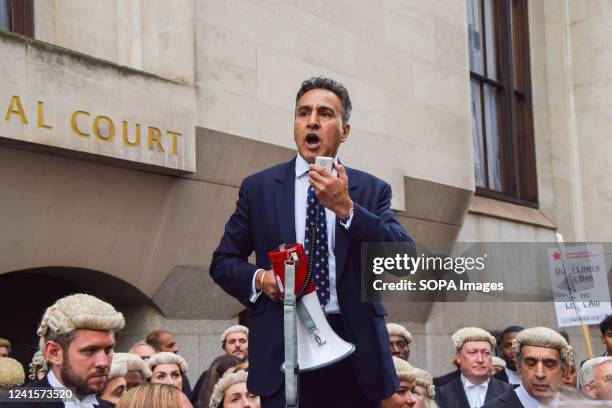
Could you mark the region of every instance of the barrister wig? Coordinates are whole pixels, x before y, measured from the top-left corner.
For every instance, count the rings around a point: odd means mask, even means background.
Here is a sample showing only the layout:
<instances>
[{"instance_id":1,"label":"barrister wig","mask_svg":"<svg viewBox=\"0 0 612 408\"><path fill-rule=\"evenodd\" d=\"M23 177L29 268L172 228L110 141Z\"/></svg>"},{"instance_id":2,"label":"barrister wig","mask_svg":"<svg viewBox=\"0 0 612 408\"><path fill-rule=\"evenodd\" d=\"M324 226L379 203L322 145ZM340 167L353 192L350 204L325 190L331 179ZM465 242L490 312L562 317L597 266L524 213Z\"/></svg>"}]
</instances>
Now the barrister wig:
<instances>
[{"instance_id":1,"label":"barrister wig","mask_svg":"<svg viewBox=\"0 0 612 408\"><path fill-rule=\"evenodd\" d=\"M416 377L414 381L415 381L415 385L423 387L426 391L427 398L432 400L435 399L435 386L433 385L433 381L432 377L430 373L424 370L419 368L414 368Z\"/></svg>"},{"instance_id":2,"label":"barrister wig","mask_svg":"<svg viewBox=\"0 0 612 408\"><path fill-rule=\"evenodd\" d=\"M386 325L388 332L389 336L398 336L403 337L408 344L412 342L412 336L410 332L404 327L401 325L394 323L389 323Z\"/></svg>"},{"instance_id":3,"label":"barrister wig","mask_svg":"<svg viewBox=\"0 0 612 408\"><path fill-rule=\"evenodd\" d=\"M392 357L396 373L398 377L399 381L405 381L410 382L414 381L416 377L416 373L414 368L411 364L404 360L394 356Z\"/></svg>"},{"instance_id":4,"label":"barrister wig","mask_svg":"<svg viewBox=\"0 0 612 408\"><path fill-rule=\"evenodd\" d=\"M466 327L458 330L452 335L451 339L456 350L458 352L466 342L473 341L486 341L490 343L492 348L496 346L496 339L488 332L480 328L474 327Z\"/></svg>"},{"instance_id":5,"label":"barrister wig","mask_svg":"<svg viewBox=\"0 0 612 408\"><path fill-rule=\"evenodd\" d=\"M147 364L142 358L137 355L129 353L119 353L114 353L113 359L113 363L118 362L124 362L127 366L127 371L139 371L142 375L144 379L148 379L153 375Z\"/></svg>"},{"instance_id":6,"label":"barrister wig","mask_svg":"<svg viewBox=\"0 0 612 408\"><path fill-rule=\"evenodd\" d=\"M0 386L13 387L17 386L21 386L24 382L25 376L24 370L21 364L16 360L9 357L0 357Z\"/></svg>"},{"instance_id":7,"label":"barrister wig","mask_svg":"<svg viewBox=\"0 0 612 408\"><path fill-rule=\"evenodd\" d=\"M238 371L236 372L229 372L223 375L218 381L215 385L210 399L209 408L216 408L221 407L223 403L224 395L228 388L235 384L246 382L249 374L245 371Z\"/></svg>"},{"instance_id":8,"label":"barrister wig","mask_svg":"<svg viewBox=\"0 0 612 408\"><path fill-rule=\"evenodd\" d=\"M120 377L124 377L127 373L127 363L121 361L117 362L113 357L113 359L110 370L108 375L107 380L111 380Z\"/></svg>"},{"instance_id":9,"label":"barrister wig","mask_svg":"<svg viewBox=\"0 0 612 408\"><path fill-rule=\"evenodd\" d=\"M518 333L512 343L512 350L513 354L518 361L523 346L532 346L556 349L559 351L562 363L567 364L565 365L573 364L573 350L563 336L554 330L544 327L534 327L532 328L526 329Z\"/></svg>"},{"instance_id":10,"label":"barrister wig","mask_svg":"<svg viewBox=\"0 0 612 408\"><path fill-rule=\"evenodd\" d=\"M113 306L93 296L85 294L75 294L60 299L54 304L46 309L39 326L37 333L41 340L41 350L43 347L44 339L48 334L50 330L59 335L66 334L78 329L82 329L99 331L120 330L124 327L125 321L122 313L116 311Z\"/></svg>"},{"instance_id":11,"label":"barrister wig","mask_svg":"<svg viewBox=\"0 0 612 408\"><path fill-rule=\"evenodd\" d=\"M39 371L48 372L49 370L47 361L40 350L35 353L29 366L29 378L32 380L36 380L36 373Z\"/></svg>"},{"instance_id":12,"label":"barrister wig","mask_svg":"<svg viewBox=\"0 0 612 408\"><path fill-rule=\"evenodd\" d=\"M244 333L248 337L249 332L248 328L242 325L235 325L226 329L222 334L220 338L220 342L223 349L225 346L225 342L227 338L230 334L237 333Z\"/></svg>"},{"instance_id":13,"label":"barrister wig","mask_svg":"<svg viewBox=\"0 0 612 408\"><path fill-rule=\"evenodd\" d=\"M0 347L6 347L8 351L9 355L11 352L11 344L9 340L4 338L1 338L0 336Z\"/></svg>"},{"instance_id":14,"label":"barrister wig","mask_svg":"<svg viewBox=\"0 0 612 408\"><path fill-rule=\"evenodd\" d=\"M179 355L175 353L169 352L160 352L152 355L147 361L149 369L153 371L156 366L162 364L174 364L178 365L182 374L186 373L188 369L188 365L184 358Z\"/></svg>"},{"instance_id":15,"label":"barrister wig","mask_svg":"<svg viewBox=\"0 0 612 408\"><path fill-rule=\"evenodd\" d=\"M501 358L497 356L493 356L492 359L493 366L500 369L504 369L506 366L506 361Z\"/></svg>"}]
</instances>

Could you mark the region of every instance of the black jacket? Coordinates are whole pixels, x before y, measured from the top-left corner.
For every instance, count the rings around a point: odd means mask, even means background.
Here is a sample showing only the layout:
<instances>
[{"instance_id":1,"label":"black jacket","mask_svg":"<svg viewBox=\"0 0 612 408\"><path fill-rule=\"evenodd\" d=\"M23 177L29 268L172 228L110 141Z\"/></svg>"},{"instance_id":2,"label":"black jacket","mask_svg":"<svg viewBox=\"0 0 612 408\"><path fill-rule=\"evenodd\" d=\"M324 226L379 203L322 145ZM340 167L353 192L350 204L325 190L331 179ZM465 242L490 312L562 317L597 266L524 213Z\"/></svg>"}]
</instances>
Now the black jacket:
<instances>
[{"instance_id":1,"label":"black jacket","mask_svg":"<svg viewBox=\"0 0 612 408\"><path fill-rule=\"evenodd\" d=\"M504 393L493 399L485 403L482 408L524 408L513 388L511 388Z\"/></svg>"},{"instance_id":2,"label":"black jacket","mask_svg":"<svg viewBox=\"0 0 612 408\"><path fill-rule=\"evenodd\" d=\"M440 387L436 392L436 401L440 408L470 408L470 406L460 377ZM485 399L485 403L504 393L508 390L512 390L512 386L494 378L491 378L489 382Z\"/></svg>"},{"instance_id":3,"label":"black jacket","mask_svg":"<svg viewBox=\"0 0 612 408\"><path fill-rule=\"evenodd\" d=\"M457 368L456 370L441 376L433 378L433 384L434 384L436 388L440 387L458 378L460 378L461 371Z\"/></svg>"}]
</instances>

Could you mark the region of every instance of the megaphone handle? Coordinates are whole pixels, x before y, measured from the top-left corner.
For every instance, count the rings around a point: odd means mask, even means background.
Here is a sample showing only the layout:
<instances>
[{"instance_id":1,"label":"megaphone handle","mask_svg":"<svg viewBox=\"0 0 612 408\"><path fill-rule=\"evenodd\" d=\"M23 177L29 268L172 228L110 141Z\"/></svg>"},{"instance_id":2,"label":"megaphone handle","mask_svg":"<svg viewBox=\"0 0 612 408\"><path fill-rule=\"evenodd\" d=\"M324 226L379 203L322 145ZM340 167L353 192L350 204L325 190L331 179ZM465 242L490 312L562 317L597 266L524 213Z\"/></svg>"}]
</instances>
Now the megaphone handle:
<instances>
[{"instance_id":1,"label":"megaphone handle","mask_svg":"<svg viewBox=\"0 0 612 408\"><path fill-rule=\"evenodd\" d=\"M301 321L310 335L313 336L318 346L322 346L326 343L325 339L320 336L319 331L314 320L306 307L302 301L298 299L296 306L297 313Z\"/></svg>"},{"instance_id":2,"label":"megaphone handle","mask_svg":"<svg viewBox=\"0 0 612 408\"><path fill-rule=\"evenodd\" d=\"M285 392L287 407L298 407L298 378L297 351L297 332L295 311L296 299L294 292L295 278L295 265L291 262L285 262L284 266L285 270L285 296L283 301L284 317L284 343L285 361L284 365L285 385Z\"/></svg>"}]
</instances>

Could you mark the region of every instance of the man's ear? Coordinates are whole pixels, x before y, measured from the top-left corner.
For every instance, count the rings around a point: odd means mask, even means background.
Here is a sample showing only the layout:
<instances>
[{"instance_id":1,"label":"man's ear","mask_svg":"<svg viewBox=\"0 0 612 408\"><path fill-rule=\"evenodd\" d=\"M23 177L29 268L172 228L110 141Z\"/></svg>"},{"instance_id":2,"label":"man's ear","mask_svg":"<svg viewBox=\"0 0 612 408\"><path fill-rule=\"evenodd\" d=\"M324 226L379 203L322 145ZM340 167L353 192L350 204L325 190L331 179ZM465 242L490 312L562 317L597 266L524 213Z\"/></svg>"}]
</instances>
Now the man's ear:
<instances>
[{"instance_id":1,"label":"man's ear","mask_svg":"<svg viewBox=\"0 0 612 408\"><path fill-rule=\"evenodd\" d=\"M54 341L48 341L44 343L44 347L43 352L46 357L53 365L57 365L59 366L63 364L64 352L60 344Z\"/></svg>"},{"instance_id":2,"label":"man's ear","mask_svg":"<svg viewBox=\"0 0 612 408\"><path fill-rule=\"evenodd\" d=\"M583 387L583 389L590 398L596 400L597 398L597 392L594 385L592 384L584 384Z\"/></svg>"},{"instance_id":3,"label":"man's ear","mask_svg":"<svg viewBox=\"0 0 612 408\"><path fill-rule=\"evenodd\" d=\"M350 131L350 125L347 121L347 123L342 124L342 134L340 142L343 143L346 141L349 135Z\"/></svg>"}]
</instances>

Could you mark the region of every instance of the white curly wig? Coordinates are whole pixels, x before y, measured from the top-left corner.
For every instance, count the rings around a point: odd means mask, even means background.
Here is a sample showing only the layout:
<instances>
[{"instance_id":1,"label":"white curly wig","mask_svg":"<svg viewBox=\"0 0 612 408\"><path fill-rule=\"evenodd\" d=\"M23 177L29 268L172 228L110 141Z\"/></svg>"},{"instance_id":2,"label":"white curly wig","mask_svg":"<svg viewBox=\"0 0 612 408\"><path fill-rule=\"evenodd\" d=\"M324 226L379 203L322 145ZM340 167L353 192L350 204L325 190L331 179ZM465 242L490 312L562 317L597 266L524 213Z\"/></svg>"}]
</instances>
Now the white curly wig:
<instances>
[{"instance_id":1,"label":"white curly wig","mask_svg":"<svg viewBox=\"0 0 612 408\"><path fill-rule=\"evenodd\" d=\"M514 356L518 361L523 346L532 346L550 348L559 350L561 361L566 365L573 364L573 349L567 342L563 336L554 330L546 327L533 327L522 331L517 334L512 343L512 352Z\"/></svg>"},{"instance_id":2,"label":"white curly wig","mask_svg":"<svg viewBox=\"0 0 612 408\"><path fill-rule=\"evenodd\" d=\"M235 384L242 383L246 383L248 376L248 372L240 370L235 372L228 372L222 376L214 386L209 405L209 408L217 408L222 406L224 395L228 388Z\"/></svg>"},{"instance_id":3,"label":"white curly wig","mask_svg":"<svg viewBox=\"0 0 612 408\"><path fill-rule=\"evenodd\" d=\"M186 373L188 369L188 365L184 358L179 355L175 353L169 352L161 352L154 354L149 358L147 362L149 368L152 372L157 365L164 364L177 364L179 367L182 374Z\"/></svg>"},{"instance_id":4,"label":"white curly wig","mask_svg":"<svg viewBox=\"0 0 612 408\"><path fill-rule=\"evenodd\" d=\"M47 308L41 320L37 333L40 338L40 349L43 349L44 343L44 338L48 335L50 330L57 335L66 334L78 329L97 330L95 331L121 330L125 325L125 321L122 313L116 311L112 305L93 296L85 294L75 294L57 300L53 305Z\"/></svg>"}]
</instances>

